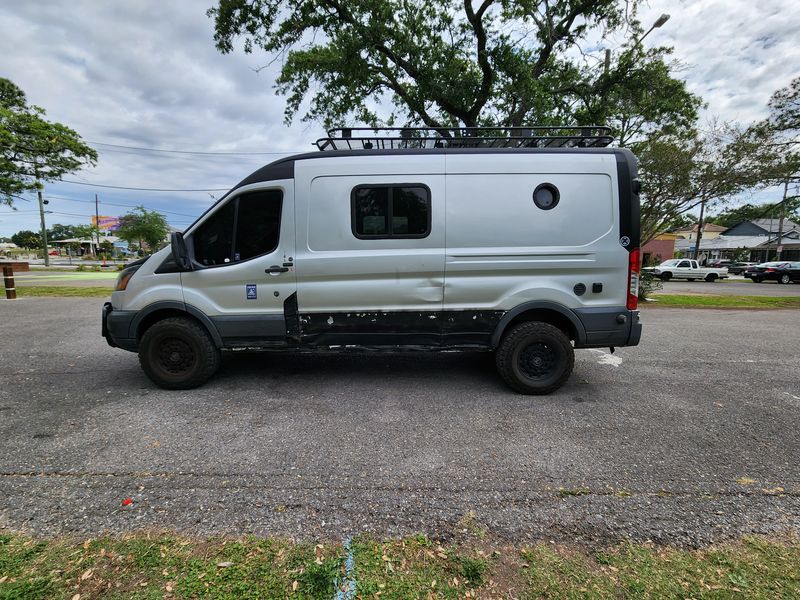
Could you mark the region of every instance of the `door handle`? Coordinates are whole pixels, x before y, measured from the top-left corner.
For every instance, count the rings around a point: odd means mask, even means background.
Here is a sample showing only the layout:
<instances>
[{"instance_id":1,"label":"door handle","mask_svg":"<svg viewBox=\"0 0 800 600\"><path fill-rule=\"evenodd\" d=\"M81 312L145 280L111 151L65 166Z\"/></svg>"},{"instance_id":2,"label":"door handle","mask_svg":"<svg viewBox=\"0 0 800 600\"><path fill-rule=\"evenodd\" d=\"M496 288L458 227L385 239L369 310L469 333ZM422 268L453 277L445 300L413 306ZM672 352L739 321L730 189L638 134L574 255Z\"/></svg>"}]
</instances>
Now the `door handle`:
<instances>
[{"instance_id":1,"label":"door handle","mask_svg":"<svg viewBox=\"0 0 800 600\"><path fill-rule=\"evenodd\" d=\"M278 265L274 265L265 270L265 273L272 274L276 274L286 272L290 271L288 267L283 267Z\"/></svg>"}]
</instances>

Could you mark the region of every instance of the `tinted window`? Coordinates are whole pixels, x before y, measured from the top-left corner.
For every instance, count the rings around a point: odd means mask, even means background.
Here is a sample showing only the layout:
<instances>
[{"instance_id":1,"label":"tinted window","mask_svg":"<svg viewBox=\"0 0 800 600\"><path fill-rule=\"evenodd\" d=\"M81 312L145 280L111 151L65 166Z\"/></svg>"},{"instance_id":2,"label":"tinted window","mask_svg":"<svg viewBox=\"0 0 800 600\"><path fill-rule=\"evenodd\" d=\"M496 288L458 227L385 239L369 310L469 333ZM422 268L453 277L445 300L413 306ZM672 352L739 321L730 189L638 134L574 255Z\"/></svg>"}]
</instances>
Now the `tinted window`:
<instances>
[{"instance_id":1,"label":"tinted window","mask_svg":"<svg viewBox=\"0 0 800 600\"><path fill-rule=\"evenodd\" d=\"M279 239L282 193L276 189L245 194L230 201L211 216L192 234L195 261L206 266L213 266L246 260L253 257L271 252L277 247Z\"/></svg>"},{"instance_id":2,"label":"tinted window","mask_svg":"<svg viewBox=\"0 0 800 600\"><path fill-rule=\"evenodd\" d=\"M271 191L258 192L242 195L238 201L237 231L234 258L235 262L246 260L253 257L271 252L277 247L279 239L282 193L276 189Z\"/></svg>"},{"instance_id":3,"label":"tinted window","mask_svg":"<svg viewBox=\"0 0 800 600\"><path fill-rule=\"evenodd\" d=\"M235 211L235 201L227 204L218 210L199 227L192 235L195 260L200 264L209 266L222 264L231 260L232 253Z\"/></svg>"},{"instance_id":4,"label":"tinted window","mask_svg":"<svg viewBox=\"0 0 800 600\"><path fill-rule=\"evenodd\" d=\"M352 225L354 234L359 238L426 237L430 232L430 193L427 187L419 185L382 185L378 186L359 186L352 191Z\"/></svg>"},{"instance_id":5,"label":"tinted window","mask_svg":"<svg viewBox=\"0 0 800 600\"><path fill-rule=\"evenodd\" d=\"M355 230L358 235L365 236L386 236L388 232L389 198L390 188L386 187L374 188L362 188L354 189L353 196Z\"/></svg>"}]
</instances>

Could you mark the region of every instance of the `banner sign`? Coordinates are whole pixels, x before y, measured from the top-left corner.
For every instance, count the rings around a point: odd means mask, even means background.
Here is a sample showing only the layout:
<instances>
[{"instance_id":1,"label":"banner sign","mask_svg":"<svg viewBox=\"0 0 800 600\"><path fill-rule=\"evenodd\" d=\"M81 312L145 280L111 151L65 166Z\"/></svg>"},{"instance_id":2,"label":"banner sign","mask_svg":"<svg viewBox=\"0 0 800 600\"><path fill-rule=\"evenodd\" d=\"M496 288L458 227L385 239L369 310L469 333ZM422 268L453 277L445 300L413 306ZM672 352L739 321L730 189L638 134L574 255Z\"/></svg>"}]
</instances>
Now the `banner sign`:
<instances>
[{"instance_id":1,"label":"banner sign","mask_svg":"<svg viewBox=\"0 0 800 600\"><path fill-rule=\"evenodd\" d=\"M102 231L114 231L118 230L120 225L118 217L104 216L92 216L92 225L96 227Z\"/></svg>"}]
</instances>

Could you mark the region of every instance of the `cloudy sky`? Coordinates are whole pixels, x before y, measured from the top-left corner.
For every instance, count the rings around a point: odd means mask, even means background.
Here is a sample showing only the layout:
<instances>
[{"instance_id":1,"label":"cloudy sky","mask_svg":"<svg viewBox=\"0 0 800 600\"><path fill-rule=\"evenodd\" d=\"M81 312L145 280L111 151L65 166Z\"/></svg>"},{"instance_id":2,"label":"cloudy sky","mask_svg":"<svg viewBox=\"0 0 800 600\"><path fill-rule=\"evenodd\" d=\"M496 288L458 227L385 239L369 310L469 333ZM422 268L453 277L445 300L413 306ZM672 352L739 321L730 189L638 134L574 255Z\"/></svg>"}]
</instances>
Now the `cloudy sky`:
<instances>
[{"instance_id":1,"label":"cloudy sky","mask_svg":"<svg viewBox=\"0 0 800 600\"><path fill-rule=\"evenodd\" d=\"M87 223L94 209L95 192L100 198L100 215L120 215L138 203L163 212L174 227L185 227L217 197L254 169L286 153L305 151L322 132L321 126L297 123L288 128L283 122L284 99L273 94L274 69L255 70L267 62L265 56L236 53L222 56L212 42L212 22L204 13L213 0L129 0L125 1L73 0L69 3L40 0L33 2L2 2L0 8L0 73L24 89L30 102L46 108L49 118L72 126L101 153L98 166L67 177L70 181L142 188L209 190L186 192L153 192L116 189L61 182L47 184L45 195L50 198L48 223ZM707 115L745 123L764 116L766 102L773 91L788 84L800 64L800 12L791 0L654 0L641 8L641 19L646 26L664 12L672 16L665 26L650 33L644 44L673 45L690 89L708 101ZM38 227L38 206L33 202L17 202L18 212L0 207L0 236ZM190 154L121 148L112 145L198 152ZM771 200L775 192L759 193L758 200ZM208 155L199 152L238 153Z\"/></svg>"}]
</instances>

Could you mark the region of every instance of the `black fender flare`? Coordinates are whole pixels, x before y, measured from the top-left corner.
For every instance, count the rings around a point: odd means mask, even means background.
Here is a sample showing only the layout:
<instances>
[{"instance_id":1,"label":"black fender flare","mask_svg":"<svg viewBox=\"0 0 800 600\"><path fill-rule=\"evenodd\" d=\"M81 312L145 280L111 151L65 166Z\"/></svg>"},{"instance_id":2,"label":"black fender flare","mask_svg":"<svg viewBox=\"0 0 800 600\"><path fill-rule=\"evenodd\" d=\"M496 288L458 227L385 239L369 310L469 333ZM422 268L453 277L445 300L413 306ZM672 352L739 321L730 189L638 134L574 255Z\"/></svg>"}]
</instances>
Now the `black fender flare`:
<instances>
[{"instance_id":1,"label":"black fender flare","mask_svg":"<svg viewBox=\"0 0 800 600\"><path fill-rule=\"evenodd\" d=\"M217 329L209 317L195 307L186 303L177 301L157 301L138 311L130 325L129 334L129 338L136 339L139 327L144 319L149 315L157 311L164 310L177 310L188 314L195 318L203 324L211 336L213 341L217 348L221 348L223 345L222 339Z\"/></svg>"},{"instance_id":2,"label":"black fender flare","mask_svg":"<svg viewBox=\"0 0 800 600\"><path fill-rule=\"evenodd\" d=\"M538 309L552 310L566 317L572 323L576 335L575 344L577 348L585 343L586 337L585 327L579 317L573 310L558 303L549 301L530 301L521 304L506 312L497 325L491 339L491 347L496 348L499 344L503 333L512 320L526 311Z\"/></svg>"}]
</instances>

